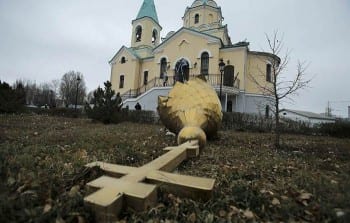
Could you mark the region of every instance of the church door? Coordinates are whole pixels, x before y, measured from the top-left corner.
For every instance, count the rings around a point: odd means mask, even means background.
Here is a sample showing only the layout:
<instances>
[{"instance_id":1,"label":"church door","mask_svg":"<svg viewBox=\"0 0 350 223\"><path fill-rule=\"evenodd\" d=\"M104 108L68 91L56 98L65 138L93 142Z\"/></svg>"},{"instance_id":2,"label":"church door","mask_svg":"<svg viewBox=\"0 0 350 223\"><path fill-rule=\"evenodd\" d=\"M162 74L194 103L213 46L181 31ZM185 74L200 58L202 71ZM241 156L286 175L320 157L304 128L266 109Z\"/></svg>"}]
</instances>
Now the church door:
<instances>
[{"instance_id":1,"label":"church door","mask_svg":"<svg viewBox=\"0 0 350 223\"><path fill-rule=\"evenodd\" d=\"M190 80L189 79L189 62L183 58L176 63L175 70L175 74L174 79L175 77L175 82L178 81L182 82Z\"/></svg>"},{"instance_id":2,"label":"church door","mask_svg":"<svg viewBox=\"0 0 350 223\"><path fill-rule=\"evenodd\" d=\"M233 104L232 100L228 100L230 101L227 101L227 108L226 112L232 112L233 110Z\"/></svg>"},{"instance_id":3,"label":"church door","mask_svg":"<svg viewBox=\"0 0 350 223\"><path fill-rule=\"evenodd\" d=\"M223 85L226 86L233 87L234 77L234 66L230 65L229 65L225 67L224 72Z\"/></svg>"}]
</instances>

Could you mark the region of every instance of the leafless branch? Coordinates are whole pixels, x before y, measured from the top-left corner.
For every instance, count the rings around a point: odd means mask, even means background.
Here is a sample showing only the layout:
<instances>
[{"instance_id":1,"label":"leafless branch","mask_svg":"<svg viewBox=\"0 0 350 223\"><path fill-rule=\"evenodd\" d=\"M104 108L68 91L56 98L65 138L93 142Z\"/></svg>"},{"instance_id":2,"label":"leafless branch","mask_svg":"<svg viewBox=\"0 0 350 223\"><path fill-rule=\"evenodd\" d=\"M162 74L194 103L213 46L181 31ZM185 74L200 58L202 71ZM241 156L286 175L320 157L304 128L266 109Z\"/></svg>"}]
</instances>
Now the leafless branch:
<instances>
[{"instance_id":1,"label":"leafless branch","mask_svg":"<svg viewBox=\"0 0 350 223\"><path fill-rule=\"evenodd\" d=\"M268 48L269 52L275 56L267 59L270 64L272 69L271 72L272 79L270 84L266 81L260 81L264 79L267 71L260 67L257 68L259 74L250 74L248 75L250 79L261 91L265 95L270 96L271 102L274 106L274 110L276 127L275 129L276 135L276 139L275 144L277 148L279 145L280 132L279 131L279 116L280 104L282 100L287 98L291 100L291 96L296 94L300 90L308 87L312 79L308 79L306 72L309 66L306 62L298 62L296 73L291 80L282 75L287 71L287 68L290 61L291 49L284 50L284 41L283 35L279 34L277 29L271 36L265 33L265 36L268 44ZM261 60L266 60L266 58L261 58Z\"/></svg>"}]
</instances>

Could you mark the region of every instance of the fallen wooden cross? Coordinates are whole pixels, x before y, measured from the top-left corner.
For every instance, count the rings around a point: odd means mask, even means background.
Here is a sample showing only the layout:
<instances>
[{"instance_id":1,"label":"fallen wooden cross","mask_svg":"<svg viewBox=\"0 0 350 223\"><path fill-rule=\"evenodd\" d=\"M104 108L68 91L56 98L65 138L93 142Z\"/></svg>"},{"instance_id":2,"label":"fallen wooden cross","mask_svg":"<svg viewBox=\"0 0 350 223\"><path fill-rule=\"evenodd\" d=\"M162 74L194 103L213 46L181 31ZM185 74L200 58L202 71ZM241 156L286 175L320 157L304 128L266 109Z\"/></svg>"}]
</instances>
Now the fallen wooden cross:
<instances>
[{"instance_id":1,"label":"fallen wooden cross","mask_svg":"<svg viewBox=\"0 0 350 223\"><path fill-rule=\"evenodd\" d=\"M168 192L173 193L179 196L185 196L190 198L206 200L210 198L214 186L215 180L206 178L196 177L174 174L169 172L174 170L180 163L189 158L196 157L199 155L199 150L198 141L190 141L179 146L165 148L168 152L144 166L138 168L105 163L101 162L88 163L87 167L98 167L107 173L108 176L103 176L87 184L88 188L94 192L84 199L85 203L92 207L95 212L97 222L110 222L116 220L123 207L127 206L137 211L143 211L152 206L157 202L157 186L163 186Z\"/></svg>"}]
</instances>

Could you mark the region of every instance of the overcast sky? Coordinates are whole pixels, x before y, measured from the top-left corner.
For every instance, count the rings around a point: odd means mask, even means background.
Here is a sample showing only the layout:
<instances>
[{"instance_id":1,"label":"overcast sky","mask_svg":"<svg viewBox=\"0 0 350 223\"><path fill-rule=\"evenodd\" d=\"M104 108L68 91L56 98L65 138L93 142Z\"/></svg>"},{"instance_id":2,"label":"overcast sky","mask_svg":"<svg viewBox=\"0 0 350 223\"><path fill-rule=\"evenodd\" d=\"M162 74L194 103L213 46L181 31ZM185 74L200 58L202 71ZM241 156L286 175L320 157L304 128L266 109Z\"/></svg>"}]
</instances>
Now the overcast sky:
<instances>
[{"instance_id":1,"label":"overcast sky","mask_svg":"<svg viewBox=\"0 0 350 223\"><path fill-rule=\"evenodd\" d=\"M135 18L142 3L142 0L21 0L0 0L0 80L12 83L18 78L33 80L39 83L61 78L64 73L70 70L83 72L89 91L94 89L110 78L110 67L108 62L122 45L130 46L131 34L131 21ZM284 105L290 108L312 111L320 113L325 111L327 101L331 101L331 106L335 109L334 113L340 115L347 116L347 107L350 103L350 0L217 0L216 2L220 5L233 42L244 40L250 41L250 50L262 50L267 48L264 33L271 33L277 29L284 34L285 46L292 50L292 61L288 70L288 74L292 75L295 70L296 60L306 61L310 63L308 73L310 78L314 77L310 89L300 92L299 96L294 98L294 103ZM179 29L182 25L182 17L186 7L192 4L193 0L155 0L160 23L163 28L161 36L165 36L170 31Z\"/></svg>"}]
</instances>

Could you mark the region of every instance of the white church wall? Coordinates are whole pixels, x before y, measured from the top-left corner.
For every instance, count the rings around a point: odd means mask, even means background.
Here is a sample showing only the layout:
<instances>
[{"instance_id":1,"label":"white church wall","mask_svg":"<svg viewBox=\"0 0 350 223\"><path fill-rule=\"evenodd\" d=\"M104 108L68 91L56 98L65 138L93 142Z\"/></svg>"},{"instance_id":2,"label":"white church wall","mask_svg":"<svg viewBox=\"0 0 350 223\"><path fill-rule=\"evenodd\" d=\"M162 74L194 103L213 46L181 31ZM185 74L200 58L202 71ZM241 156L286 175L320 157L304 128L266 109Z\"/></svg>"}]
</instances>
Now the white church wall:
<instances>
[{"instance_id":1,"label":"white church wall","mask_svg":"<svg viewBox=\"0 0 350 223\"><path fill-rule=\"evenodd\" d=\"M136 98L128 99L123 102L123 108L125 108L128 106L130 110L135 110L135 106L138 102L141 106L142 110L151 111L157 111L158 101L158 96L167 96L172 88L173 87L156 87L151 89L144 94Z\"/></svg>"}]
</instances>

